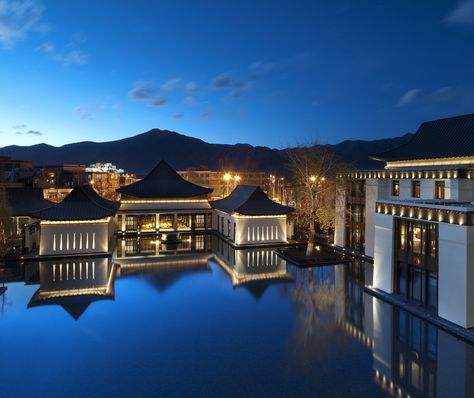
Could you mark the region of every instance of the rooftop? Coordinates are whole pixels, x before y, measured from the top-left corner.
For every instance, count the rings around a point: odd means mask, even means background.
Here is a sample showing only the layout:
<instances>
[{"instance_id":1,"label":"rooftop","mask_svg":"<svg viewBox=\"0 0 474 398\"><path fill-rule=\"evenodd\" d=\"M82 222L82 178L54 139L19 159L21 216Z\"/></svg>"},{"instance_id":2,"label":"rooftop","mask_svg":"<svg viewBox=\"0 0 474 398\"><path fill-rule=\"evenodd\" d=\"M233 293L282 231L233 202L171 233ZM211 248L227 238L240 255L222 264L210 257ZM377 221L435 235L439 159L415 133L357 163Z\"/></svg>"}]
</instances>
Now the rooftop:
<instances>
[{"instance_id":1,"label":"rooftop","mask_svg":"<svg viewBox=\"0 0 474 398\"><path fill-rule=\"evenodd\" d=\"M20 187L18 188L5 188L7 202L13 216L19 217L20 216L28 216L34 213L52 206L54 203L44 199L42 188L24 187Z\"/></svg>"},{"instance_id":2,"label":"rooftop","mask_svg":"<svg viewBox=\"0 0 474 398\"><path fill-rule=\"evenodd\" d=\"M393 161L416 160L448 158L470 157L474 157L474 114L468 114L459 116L425 122L421 124L416 133L408 142L398 147L388 151L371 155L371 159L382 161Z\"/></svg>"},{"instance_id":3,"label":"rooftop","mask_svg":"<svg viewBox=\"0 0 474 398\"><path fill-rule=\"evenodd\" d=\"M55 221L66 221L95 220L105 218L114 215L119 207L120 203L107 200L98 195L89 185L81 185L75 187L66 197L62 202L53 205L47 208L34 213L32 216L41 219Z\"/></svg>"},{"instance_id":4,"label":"rooftop","mask_svg":"<svg viewBox=\"0 0 474 398\"><path fill-rule=\"evenodd\" d=\"M190 182L183 179L166 161L161 160L153 170L141 180L129 185L119 188L117 192L131 197L140 198L166 199L187 198L203 197L212 192L212 190Z\"/></svg>"},{"instance_id":5,"label":"rooftop","mask_svg":"<svg viewBox=\"0 0 474 398\"><path fill-rule=\"evenodd\" d=\"M283 215L296 210L293 208L279 204L268 198L268 197L259 186L245 185L238 185L227 198L210 202L211 207L230 214L235 212L244 215L254 216L263 215Z\"/></svg>"}]
</instances>

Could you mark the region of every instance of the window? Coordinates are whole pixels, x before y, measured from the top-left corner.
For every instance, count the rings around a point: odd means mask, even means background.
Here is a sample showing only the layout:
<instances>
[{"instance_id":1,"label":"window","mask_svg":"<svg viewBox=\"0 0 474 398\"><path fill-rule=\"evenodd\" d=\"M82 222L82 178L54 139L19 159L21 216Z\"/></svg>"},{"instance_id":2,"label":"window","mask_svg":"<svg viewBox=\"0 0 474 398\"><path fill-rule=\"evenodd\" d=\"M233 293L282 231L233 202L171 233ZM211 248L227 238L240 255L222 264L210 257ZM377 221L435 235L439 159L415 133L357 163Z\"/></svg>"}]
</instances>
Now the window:
<instances>
[{"instance_id":1,"label":"window","mask_svg":"<svg viewBox=\"0 0 474 398\"><path fill-rule=\"evenodd\" d=\"M178 229L190 229L191 227L191 214L178 214L177 217L177 225Z\"/></svg>"},{"instance_id":2,"label":"window","mask_svg":"<svg viewBox=\"0 0 474 398\"><path fill-rule=\"evenodd\" d=\"M205 215L203 214L196 214L195 217L195 223L194 227L197 228L201 229L205 227Z\"/></svg>"},{"instance_id":3,"label":"window","mask_svg":"<svg viewBox=\"0 0 474 398\"><path fill-rule=\"evenodd\" d=\"M208 213L207 216L207 229L212 229L212 213Z\"/></svg>"},{"instance_id":4,"label":"window","mask_svg":"<svg viewBox=\"0 0 474 398\"><path fill-rule=\"evenodd\" d=\"M233 240L235 243L236 233L236 224L234 221L233 226Z\"/></svg>"},{"instance_id":5,"label":"window","mask_svg":"<svg viewBox=\"0 0 474 398\"><path fill-rule=\"evenodd\" d=\"M393 180L392 183L392 196L399 196L400 192L400 181L398 180Z\"/></svg>"},{"instance_id":6,"label":"window","mask_svg":"<svg viewBox=\"0 0 474 398\"><path fill-rule=\"evenodd\" d=\"M174 215L172 214L161 214L160 217L159 221L160 225L160 229L172 229L173 227L174 219Z\"/></svg>"},{"instance_id":7,"label":"window","mask_svg":"<svg viewBox=\"0 0 474 398\"><path fill-rule=\"evenodd\" d=\"M156 216L157 215L154 214L150 215L141 215L140 218L140 229L143 230L154 230L156 226Z\"/></svg>"},{"instance_id":8,"label":"window","mask_svg":"<svg viewBox=\"0 0 474 398\"><path fill-rule=\"evenodd\" d=\"M227 237L230 238L230 234L231 224L230 220L227 220Z\"/></svg>"},{"instance_id":9,"label":"window","mask_svg":"<svg viewBox=\"0 0 474 398\"><path fill-rule=\"evenodd\" d=\"M128 231L136 231L138 226L138 220L137 216L127 216L125 217L126 229Z\"/></svg>"},{"instance_id":10,"label":"window","mask_svg":"<svg viewBox=\"0 0 474 398\"><path fill-rule=\"evenodd\" d=\"M420 196L420 182L419 180L415 180L413 181L412 182L412 197L419 198Z\"/></svg>"},{"instance_id":11,"label":"window","mask_svg":"<svg viewBox=\"0 0 474 398\"><path fill-rule=\"evenodd\" d=\"M438 199L444 199L445 197L445 182L443 181L435 181L435 198Z\"/></svg>"}]
</instances>

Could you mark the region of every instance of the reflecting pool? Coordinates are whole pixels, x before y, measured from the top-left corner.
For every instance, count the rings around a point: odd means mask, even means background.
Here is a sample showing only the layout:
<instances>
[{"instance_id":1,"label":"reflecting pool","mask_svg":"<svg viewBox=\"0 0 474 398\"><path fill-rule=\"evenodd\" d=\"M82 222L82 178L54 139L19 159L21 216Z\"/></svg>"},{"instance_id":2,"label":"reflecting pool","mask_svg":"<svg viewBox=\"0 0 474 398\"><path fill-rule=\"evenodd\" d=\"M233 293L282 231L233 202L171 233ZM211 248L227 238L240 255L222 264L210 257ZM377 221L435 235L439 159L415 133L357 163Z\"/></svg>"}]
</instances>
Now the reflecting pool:
<instances>
[{"instance_id":1,"label":"reflecting pool","mask_svg":"<svg viewBox=\"0 0 474 398\"><path fill-rule=\"evenodd\" d=\"M474 397L474 347L431 325L364 292L364 282L370 283L372 266L361 262L308 269L298 268L287 263L271 249L235 250L223 241L211 236L188 236L176 247L167 246L155 239L119 241L113 258L73 258L25 264L4 274L4 285L9 288L0 298L0 397L210 397Z\"/></svg>"}]
</instances>

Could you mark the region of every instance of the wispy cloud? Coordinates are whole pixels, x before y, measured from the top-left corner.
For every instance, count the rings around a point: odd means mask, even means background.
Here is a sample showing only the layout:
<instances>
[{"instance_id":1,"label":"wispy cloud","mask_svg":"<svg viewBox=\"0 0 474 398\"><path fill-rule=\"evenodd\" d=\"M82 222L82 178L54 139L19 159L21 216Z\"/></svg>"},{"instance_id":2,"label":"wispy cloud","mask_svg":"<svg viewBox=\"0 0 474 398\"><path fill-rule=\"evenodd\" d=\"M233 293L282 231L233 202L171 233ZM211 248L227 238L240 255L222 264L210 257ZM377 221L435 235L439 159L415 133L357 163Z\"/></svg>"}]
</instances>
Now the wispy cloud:
<instances>
[{"instance_id":1,"label":"wispy cloud","mask_svg":"<svg viewBox=\"0 0 474 398\"><path fill-rule=\"evenodd\" d=\"M86 120L92 120L93 118L92 113L83 107L81 106L79 106L75 108L74 111L81 119Z\"/></svg>"},{"instance_id":2,"label":"wispy cloud","mask_svg":"<svg viewBox=\"0 0 474 398\"><path fill-rule=\"evenodd\" d=\"M216 77L211 81L210 86L215 89L222 89L232 87L234 83L230 75L228 74L220 74L220 75Z\"/></svg>"},{"instance_id":3,"label":"wispy cloud","mask_svg":"<svg viewBox=\"0 0 474 398\"><path fill-rule=\"evenodd\" d=\"M27 129L27 125L25 124L20 124L12 126L13 129L18 130L23 130Z\"/></svg>"},{"instance_id":4,"label":"wispy cloud","mask_svg":"<svg viewBox=\"0 0 474 398\"><path fill-rule=\"evenodd\" d=\"M160 95L155 96L150 102L150 106L155 107L160 107L166 105L167 101L166 98Z\"/></svg>"},{"instance_id":5,"label":"wispy cloud","mask_svg":"<svg viewBox=\"0 0 474 398\"><path fill-rule=\"evenodd\" d=\"M33 0L0 0L0 44L7 49L12 47L26 36L31 30L41 31L46 29L46 25L41 25L40 22L43 13L43 9L37 1Z\"/></svg>"},{"instance_id":6,"label":"wispy cloud","mask_svg":"<svg viewBox=\"0 0 474 398\"><path fill-rule=\"evenodd\" d=\"M17 135L28 135L41 136L44 134L38 131L32 130L30 130L25 132L19 131L16 132Z\"/></svg>"},{"instance_id":7,"label":"wispy cloud","mask_svg":"<svg viewBox=\"0 0 474 398\"><path fill-rule=\"evenodd\" d=\"M415 88L417 89L412 89L405 92L399 99L396 105L398 107L402 107L412 103L415 101L421 92L421 89Z\"/></svg>"},{"instance_id":8,"label":"wispy cloud","mask_svg":"<svg viewBox=\"0 0 474 398\"><path fill-rule=\"evenodd\" d=\"M474 25L474 0L463 0L457 4L455 8L442 20L449 25Z\"/></svg>"},{"instance_id":9,"label":"wispy cloud","mask_svg":"<svg viewBox=\"0 0 474 398\"><path fill-rule=\"evenodd\" d=\"M190 81L186 83L184 87L187 92L192 94L197 93L200 89L199 85L194 81Z\"/></svg>"},{"instance_id":10,"label":"wispy cloud","mask_svg":"<svg viewBox=\"0 0 474 398\"><path fill-rule=\"evenodd\" d=\"M59 54L54 57L55 60L61 62L64 66L77 65L83 65L87 63L88 61L89 55L83 51L81 50L73 50L67 52L63 54Z\"/></svg>"},{"instance_id":11,"label":"wispy cloud","mask_svg":"<svg viewBox=\"0 0 474 398\"><path fill-rule=\"evenodd\" d=\"M135 83L137 84L129 91L128 96L128 98L133 101L148 100L153 97L153 96L155 92L154 83L150 81L142 81L142 82Z\"/></svg>"},{"instance_id":12,"label":"wispy cloud","mask_svg":"<svg viewBox=\"0 0 474 398\"><path fill-rule=\"evenodd\" d=\"M205 112L201 112L199 115L200 118L205 119L209 118L211 115L212 114L211 111L203 111Z\"/></svg>"},{"instance_id":13,"label":"wispy cloud","mask_svg":"<svg viewBox=\"0 0 474 398\"><path fill-rule=\"evenodd\" d=\"M51 42L46 42L44 43L43 43L39 46L38 46L37 50L43 53L50 54L48 53L53 53L55 50L55 45Z\"/></svg>"},{"instance_id":14,"label":"wispy cloud","mask_svg":"<svg viewBox=\"0 0 474 398\"><path fill-rule=\"evenodd\" d=\"M253 78L257 78L273 73L281 73L287 70L295 70L296 68L306 66L310 64L312 59L310 52L301 52L292 55L275 60L271 61L258 60L252 63L249 67L250 74Z\"/></svg>"},{"instance_id":15,"label":"wispy cloud","mask_svg":"<svg viewBox=\"0 0 474 398\"><path fill-rule=\"evenodd\" d=\"M173 78L166 81L161 85L161 90L165 92L169 93L175 90L178 86L181 80L182 79L177 78Z\"/></svg>"},{"instance_id":16,"label":"wispy cloud","mask_svg":"<svg viewBox=\"0 0 474 398\"><path fill-rule=\"evenodd\" d=\"M169 117L174 120L179 120L183 118L185 116L182 114L174 114Z\"/></svg>"}]
</instances>

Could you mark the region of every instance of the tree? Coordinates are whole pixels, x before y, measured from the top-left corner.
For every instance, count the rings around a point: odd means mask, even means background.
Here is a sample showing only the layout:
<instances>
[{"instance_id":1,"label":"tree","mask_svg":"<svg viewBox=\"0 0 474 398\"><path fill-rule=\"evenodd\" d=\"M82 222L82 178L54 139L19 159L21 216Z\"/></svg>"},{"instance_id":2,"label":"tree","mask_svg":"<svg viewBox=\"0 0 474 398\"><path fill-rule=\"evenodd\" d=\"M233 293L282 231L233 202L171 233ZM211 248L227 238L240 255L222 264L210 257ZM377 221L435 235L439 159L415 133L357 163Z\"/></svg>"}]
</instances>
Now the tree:
<instances>
[{"instance_id":1,"label":"tree","mask_svg":"<svg viewBox=\"0 0 474 398\"><path fill-rule=\"evenodd\" d=\"M292 174L293 182L296 185L298 193L297 202L297 221L300 227L308 229L308 243L306 253L307 257L313 254L316 235L316 224L318 224L323 232L327 233L333 229L335 224L336 190L336 180L337 174L341 173L347 169L347 166L332 152L326 148L316 145L310 146L302 146L290 149L288 152L289 167Z\"/></svg>"}]
</instances>

